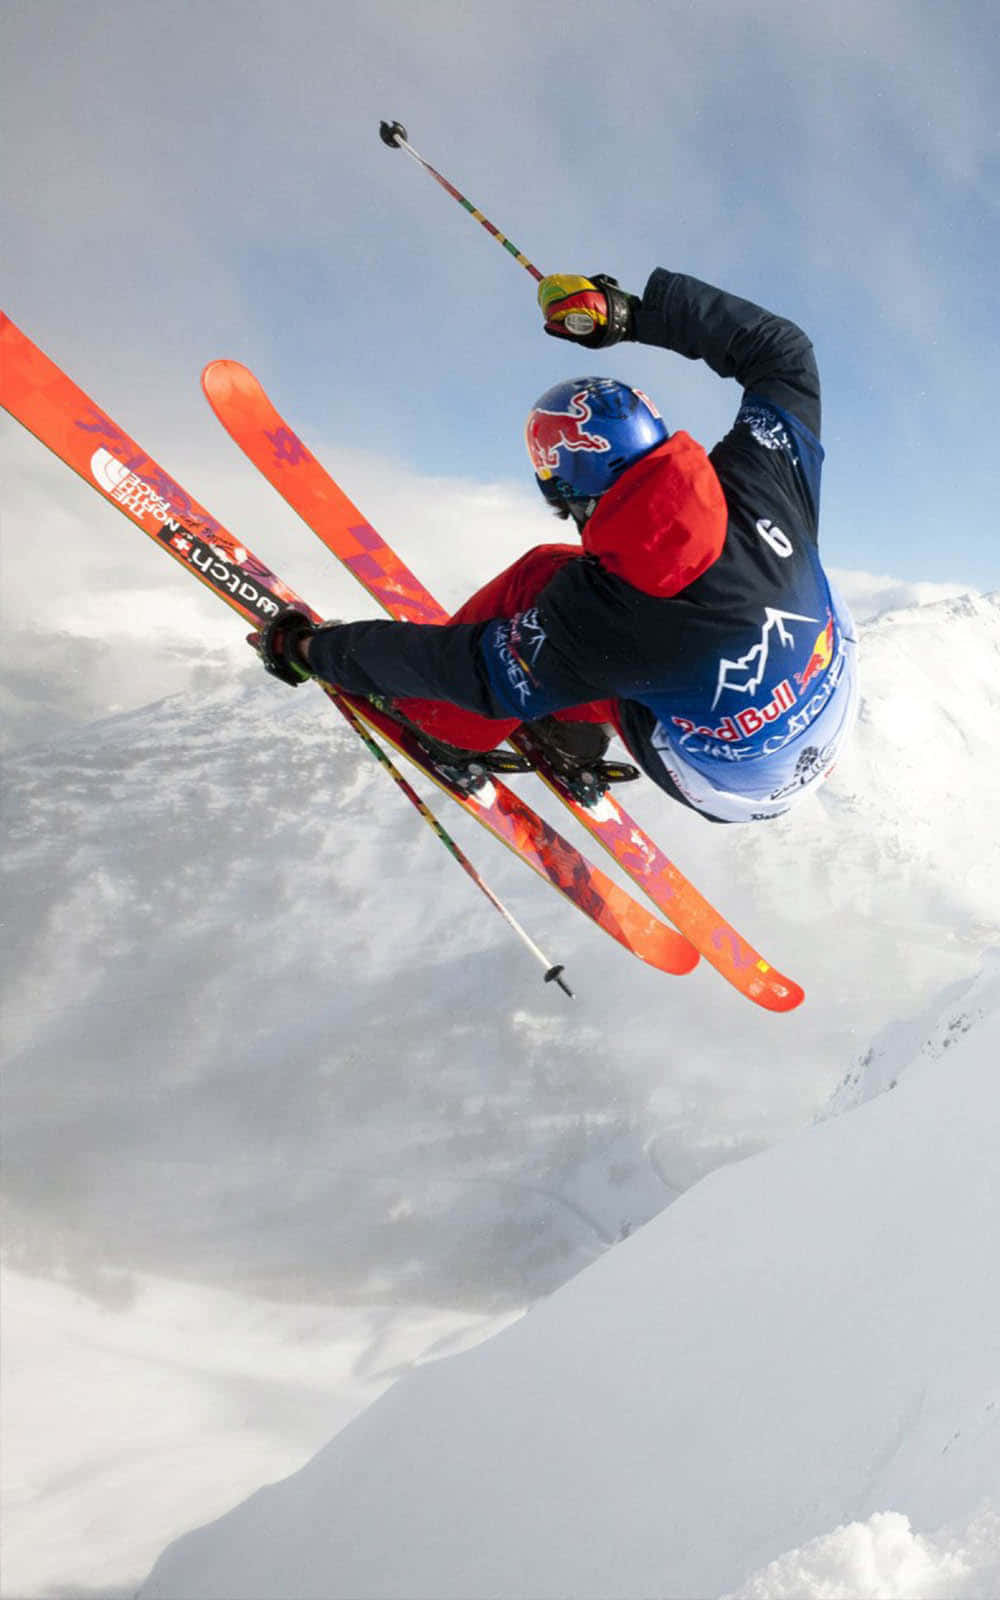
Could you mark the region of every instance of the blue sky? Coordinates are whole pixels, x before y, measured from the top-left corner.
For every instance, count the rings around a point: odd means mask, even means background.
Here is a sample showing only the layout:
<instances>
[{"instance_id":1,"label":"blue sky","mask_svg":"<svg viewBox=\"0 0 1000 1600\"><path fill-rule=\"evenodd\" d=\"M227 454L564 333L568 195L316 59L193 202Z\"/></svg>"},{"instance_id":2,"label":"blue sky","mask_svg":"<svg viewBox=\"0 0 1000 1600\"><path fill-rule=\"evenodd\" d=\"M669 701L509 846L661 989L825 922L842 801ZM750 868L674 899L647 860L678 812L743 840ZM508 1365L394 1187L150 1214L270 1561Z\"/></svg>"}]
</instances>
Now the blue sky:
<instances>
[{"instance_id":1,"label":"blue sky","mask_svg":"<svg viewBox=\"0 0 1000 1600\"><path fill-rule=\"evenodd\" d=\"M3 29L5 309L155 455L188 438L192 452L211 448L196 378L204 362L221 354L245 360L338 473L338 452L367 451L394 469L427 473L429 497L451 478L520 487L529 481L520 428L532 399L582 360L540 335L531 279L413 164L378 141L379 117L400 117L417 148L465 190L544 270L609 270L637 291L655 264L693 272L791 315L812 334L825 382L824 548L831 565L991 589L1000 585L994 510L996 261L1000 255L999 43L993 6L849 1L835 13L782 0L698 4L530 5L250 3L73 5L6 8ZM642 384L669 420L711 444L728 426L738 391L669 354L626 346L583 363ZM542 512L523 542L549 536Z\"/></svg>"}]
</instances>

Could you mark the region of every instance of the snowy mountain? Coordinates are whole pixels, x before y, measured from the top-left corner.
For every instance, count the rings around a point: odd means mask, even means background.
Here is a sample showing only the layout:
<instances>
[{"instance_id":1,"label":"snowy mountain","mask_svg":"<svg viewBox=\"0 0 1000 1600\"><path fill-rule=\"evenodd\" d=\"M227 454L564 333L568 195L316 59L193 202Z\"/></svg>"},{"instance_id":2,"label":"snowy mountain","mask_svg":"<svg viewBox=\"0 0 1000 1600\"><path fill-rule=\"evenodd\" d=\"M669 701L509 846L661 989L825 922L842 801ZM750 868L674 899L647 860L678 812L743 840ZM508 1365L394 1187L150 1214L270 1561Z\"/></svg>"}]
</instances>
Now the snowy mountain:
<instances>
[{"instance_id":1,"label":"snowy mountain","mask_svg":"<svg viewBox=\"0 0 1000 1600\"><path fill-rule=\"evenodd\" d=\"M369 1600L467 1600L498 1595L608 1600L640 1596L994 1595L1000 1582L1000 1288L994 1268L1000 1217L999 1135L1000 949L966 995L965 1010L980 1020L944 1057L928 1055L908 1066L895 1091L704 1180L666 1212L485 1345L406 1377L299 1472L168 1550L141 1591L142 1600Z\"/></svg>"},{"instance_id":2,"label":"snowy mountain","mask_svg":"<svg viewBox=\"0 0 1000 1600\"><path fill-rule=\"evenodd\" d=\"M252 1483L288 1472L430 1346L495 1326L604 1255L698 1181L801 1130L889 1084L926 1041L929 1067L945 1037L972 1046L984 1024L971 984L1000 932L1000 760L1000 596L953 598L879 615L863 632L864 706L855 742L832 782L791 817L755 831L711 829L646 791L633 807L695 882L807 989L806 1005L786 1018L755 1012L708 970L666 979L629 958L452 808L441 813L533 935L567 967L576 1002L542 986L534 965L317 694L284 692L251 667L227 681L215 661L197 689L26 749L7 761L4 1000L8 1292L4 1327L17 1317L21 1392L42 1396L55 1347L68 1393L83 1399L101 1372L155 1355L158 1394L188 1380L204 1398L235 1391L257 1441L236 1467L212 1402L164 1437L163 1473L176 1479L168 1516L157 1497L135 1490L144 1526L120 1537L119 1485L151 1482L158 1434L123 1405L101 1433L75 1402L56 1418L43 1456L35 1410L26 1406L4 1454L29 1540L18 1574L23 1593L96 1581L97 1559L85 1538L75 1566L41 1569L39 1555L97 1525L112 1552L99 1570L135 1582L166 1538L237 1501ZM344 1366L317 1361L309 1400L266 1399L267 1353L301 1333L359 1352ZM853 1504L764 1539L758 1565L854 1515ZM269 1330L247 1355L231 1329L242 1318ZM165 1352L192 1339L200 1352L182 1372ZM70 1457L78 1524L58 1484Z\"/></svg>"}]
</instances>

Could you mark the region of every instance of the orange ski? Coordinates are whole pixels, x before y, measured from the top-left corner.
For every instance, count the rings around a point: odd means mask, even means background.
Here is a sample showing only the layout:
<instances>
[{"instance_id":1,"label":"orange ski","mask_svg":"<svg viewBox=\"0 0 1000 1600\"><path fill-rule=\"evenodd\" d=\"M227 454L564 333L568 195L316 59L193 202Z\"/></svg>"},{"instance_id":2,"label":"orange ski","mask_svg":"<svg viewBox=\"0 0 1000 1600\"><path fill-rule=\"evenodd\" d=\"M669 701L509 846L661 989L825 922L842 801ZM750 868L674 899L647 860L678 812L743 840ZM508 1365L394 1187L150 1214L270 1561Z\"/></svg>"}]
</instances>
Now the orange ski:
<instances>
[{"instance_id":1,"label":"orange ski","mask_svg":"<svg viewBox=\"0 0 1000 1600\"><path fill-rule=\"evenodd\" d=\"M298 606L318 622L320 616L185 491L4 315L0 312L0 404L104 498L243 618L259 628L283 606ZM471 796L450 784L427 764L426 754L408 732L364 701L343 696L322 684L330 699L357 731L357 717L364 719L533 869L629 951L658 970L673 974L687 973L697 964L698 954L683 937L650 914L499 781Z\"/></svg>"},{"instance_id":2,"label":"orange ski","mask_svg":"<svg viewBox=\"0 0 1000 1600\"><path fill-rule=\"evenodd\" d=\"M208 364L202 376L203 389L216 415L245 454L363 586L395 619L413 622L446 622L446 614L406 565L374 529L278 413L254 375L242 364L222 359ZM793 1009L804 999L802 987L769 964L692 884L607 791L593 807L578 803L555 773L538 764L538 773L580 822L712 966L743 995L765 1009L781 1012ZM509 742L518 747L518 735Z\"/></svg>"}]
</instances>

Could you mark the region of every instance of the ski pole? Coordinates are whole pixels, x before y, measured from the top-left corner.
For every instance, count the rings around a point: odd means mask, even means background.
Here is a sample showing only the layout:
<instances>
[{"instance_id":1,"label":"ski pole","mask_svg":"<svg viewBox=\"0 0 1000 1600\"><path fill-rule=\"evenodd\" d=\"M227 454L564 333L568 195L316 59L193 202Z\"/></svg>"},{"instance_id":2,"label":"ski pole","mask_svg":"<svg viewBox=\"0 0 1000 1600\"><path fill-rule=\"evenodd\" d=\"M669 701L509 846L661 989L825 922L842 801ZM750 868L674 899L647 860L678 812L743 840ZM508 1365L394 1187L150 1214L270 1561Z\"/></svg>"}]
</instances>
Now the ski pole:
<instances>
[{"instance_id":1,"label":"ski pole","mask_svg":"<svg viewBox=\"0 0 1000 1600\"><path fill-rule=\"evenodd\" d=\"M383 120L380 124L380 139L391 148L402 148L421 166L495 238L536 281L541 281L543 275L513 243L507 238L456 188L438 171L418 153L408 141L406 129L399 121L387 122Z\"/></svg>"},{"instance_id":2,"label":"ski pole","mask_svg":"<svg viewBox=\"0 0 1000 1600\"><path fill-rule=\"evenodd\" d=\"M385 769L458 863L545 969L544 982L555 982L564 993L571 997L573 993L563 978L564 966L551 962L494 892L442 824L413 788L347 701L335 692L328 691L339 709L370 751Z\"/></svg>"}]
</instances>

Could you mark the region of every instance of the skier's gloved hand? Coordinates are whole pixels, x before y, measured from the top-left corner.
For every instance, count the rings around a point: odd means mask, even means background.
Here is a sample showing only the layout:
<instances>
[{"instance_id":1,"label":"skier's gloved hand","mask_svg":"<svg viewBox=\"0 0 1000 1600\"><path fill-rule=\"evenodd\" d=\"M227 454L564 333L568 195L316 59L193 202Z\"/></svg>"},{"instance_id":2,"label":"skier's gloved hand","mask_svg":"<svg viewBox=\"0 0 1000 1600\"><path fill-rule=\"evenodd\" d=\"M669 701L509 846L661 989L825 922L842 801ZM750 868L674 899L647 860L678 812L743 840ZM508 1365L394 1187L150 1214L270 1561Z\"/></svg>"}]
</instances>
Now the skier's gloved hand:
<instances>
[{"instance_id":1,"label":"skier's gloved hand","mask_svg":"<svg viewBox=\"0 0 1000 1600\"><path fill-rule=\"evenodd\" d=\"M554 274L541 279L538 289L538 302L544 316L544 331L554 337L565 339L588 348L599 348L635 338L635 319L640 299L620 289L617 280L605 274L596 274L589 278L566 274Z\"/></svg>"},{"instance_id":2,"label":"skier's gloved hand","mask_svg":"<svg viewBox=\"0 0 1000 1600\"><path fill-rule=\"evenodd\" d=\"M277 613L268 623L263 632L248 634L248 641L258 652L267 671L289 685L296 686L310 679L313 675L301 650L301 644L317 631L317 627L305 613L295 608L288 608Z\"/></svg>"}]
</instances>

